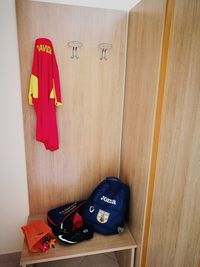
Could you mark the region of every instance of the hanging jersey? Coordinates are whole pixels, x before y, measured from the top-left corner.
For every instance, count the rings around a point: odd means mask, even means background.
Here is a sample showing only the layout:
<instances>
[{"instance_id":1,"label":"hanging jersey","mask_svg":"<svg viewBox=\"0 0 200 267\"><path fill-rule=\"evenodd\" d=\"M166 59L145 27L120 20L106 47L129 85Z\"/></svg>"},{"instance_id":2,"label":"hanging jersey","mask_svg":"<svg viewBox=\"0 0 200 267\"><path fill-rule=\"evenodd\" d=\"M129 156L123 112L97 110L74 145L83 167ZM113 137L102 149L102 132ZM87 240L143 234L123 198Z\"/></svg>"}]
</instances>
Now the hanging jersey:
<instances>
[{"instance_id":1,"label":"hanging jersey","mask_svg":"<svg viewBox=\"0 0 200 267\"><path fill-rule=\"evenodd\" d=\"M30 81L29 96L29 104L34 106L36 114L36 140L41 142L45 144L46 149L53 151L59 148L58 138L58 134L56 118L56 107L62 105L61 95L60 88L59 73L54 51L52 44L50 40L45 38L40 38L35 41L33 64L32 67L32 72Z\"/></svg>"}]
</instances>

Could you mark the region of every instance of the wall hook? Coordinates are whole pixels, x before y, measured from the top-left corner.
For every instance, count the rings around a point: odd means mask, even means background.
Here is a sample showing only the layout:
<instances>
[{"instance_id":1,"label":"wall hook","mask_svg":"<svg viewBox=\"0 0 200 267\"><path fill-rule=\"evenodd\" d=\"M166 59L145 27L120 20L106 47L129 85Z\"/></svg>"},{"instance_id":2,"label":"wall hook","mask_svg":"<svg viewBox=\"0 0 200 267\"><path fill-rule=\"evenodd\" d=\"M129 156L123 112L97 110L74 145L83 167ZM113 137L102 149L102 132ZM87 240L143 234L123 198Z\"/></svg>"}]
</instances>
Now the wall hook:
<instances>
[{"instance_id":1,"label":"wall hook","mask_svg":"<svg viewBox=\"0 0 200 267\"><path fill-rule=\"evenodd\" d=\"M104 60L102 59L107 60L108 59L107 52L109 50L112 48L112 44L106 43L101 43L97 46L101 49L101 53L100 60Z\"/></svg>"},{"instance_id":2,"label":"wall hook","mask_svg":"<svg viewBox=\"0 0 200 267\"><path fill-rule=\"evenodd\" d=\"M73 59L77 59L79 58L78 53L78 48L80 48L84 45L80 42L78 41L71 41L67 43L68 47L71 47L72 49L72 53L71 58Z\"/></svg>"}]
</instances>

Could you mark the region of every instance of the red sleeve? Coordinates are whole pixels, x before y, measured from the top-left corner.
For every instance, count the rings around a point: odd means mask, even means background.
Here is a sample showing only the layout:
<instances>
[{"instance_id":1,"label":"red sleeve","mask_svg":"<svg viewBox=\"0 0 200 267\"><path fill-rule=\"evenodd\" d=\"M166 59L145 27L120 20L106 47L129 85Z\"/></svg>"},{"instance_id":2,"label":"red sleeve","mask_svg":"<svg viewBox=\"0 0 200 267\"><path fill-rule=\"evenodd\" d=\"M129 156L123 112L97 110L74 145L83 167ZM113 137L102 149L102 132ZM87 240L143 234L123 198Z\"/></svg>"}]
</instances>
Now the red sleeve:
<instances>
[{"instance_id":1,"label":"red sleeve","mask_svg":"<svg viewBox=\"0 0 200 267\"><path fill-rule=\"evenodd\" d=\"M55 56L54 52L54 50L52 54L53 72L53 77L55 89L56 99L56 103L55 101L56 106L60 106L62 103L61 94L60 85L59 72L58 67Z\"/></svg>"},{"instance_id":2,"label":"red sleeve","mask_svg":"<svg viewBox=\"0 0 200 267\"><path fill-rule=\"evenodd\" d=\"M32 74L37 77L38 77L38 54L37 43L35 43L34 52L33 62L32 67Z\"/></svg>"}]
</instances>

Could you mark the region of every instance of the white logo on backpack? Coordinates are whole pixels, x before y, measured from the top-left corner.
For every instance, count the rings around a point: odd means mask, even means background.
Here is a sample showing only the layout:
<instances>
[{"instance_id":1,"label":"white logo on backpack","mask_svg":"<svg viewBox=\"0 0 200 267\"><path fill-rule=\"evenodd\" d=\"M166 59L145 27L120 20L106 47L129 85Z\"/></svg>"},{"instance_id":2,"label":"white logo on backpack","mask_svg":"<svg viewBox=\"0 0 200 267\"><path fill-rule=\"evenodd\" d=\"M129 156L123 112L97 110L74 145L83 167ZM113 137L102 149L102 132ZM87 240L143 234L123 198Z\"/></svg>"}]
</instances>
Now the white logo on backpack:
<instances>
[{"instance_id":1,"label":"white logo on backpack","mask_svg":"<svg viewBox=\"0 0 200 267\"><path fill-rule=\"evenodd\" d=\"M116 200L114 199L110 199L107 197L103 195L101 198L102 201L103 199L103 201L108 203L111 204L116 205Z\"/></svg>"}]
</instances>

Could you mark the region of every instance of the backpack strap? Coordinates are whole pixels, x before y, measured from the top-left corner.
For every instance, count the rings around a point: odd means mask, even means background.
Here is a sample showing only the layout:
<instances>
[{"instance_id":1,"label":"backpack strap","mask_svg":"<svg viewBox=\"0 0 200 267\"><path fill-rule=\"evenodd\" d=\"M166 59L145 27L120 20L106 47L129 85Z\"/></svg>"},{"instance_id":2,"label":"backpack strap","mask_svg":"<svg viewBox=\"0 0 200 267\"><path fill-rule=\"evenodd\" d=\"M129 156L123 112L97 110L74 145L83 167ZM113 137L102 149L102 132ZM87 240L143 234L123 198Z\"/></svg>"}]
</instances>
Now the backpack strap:
<instances>
[{"instance_id":1,"label":"backpack strap","mask_svg":"<svg viewBox=\"0 0 200 267\"><path fill-rule=\"evenodd\" d=\"M108 177L106 177L106 180L112 181L121 182L120 178L112 176Z\"/></svg>"}]
</instances>

